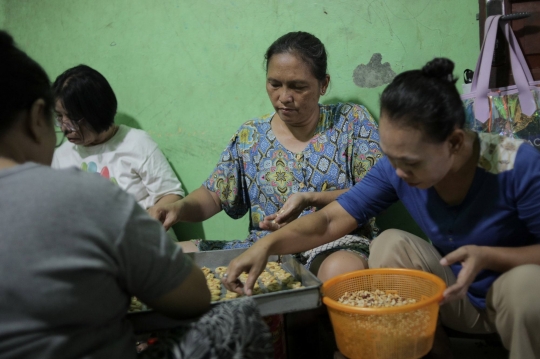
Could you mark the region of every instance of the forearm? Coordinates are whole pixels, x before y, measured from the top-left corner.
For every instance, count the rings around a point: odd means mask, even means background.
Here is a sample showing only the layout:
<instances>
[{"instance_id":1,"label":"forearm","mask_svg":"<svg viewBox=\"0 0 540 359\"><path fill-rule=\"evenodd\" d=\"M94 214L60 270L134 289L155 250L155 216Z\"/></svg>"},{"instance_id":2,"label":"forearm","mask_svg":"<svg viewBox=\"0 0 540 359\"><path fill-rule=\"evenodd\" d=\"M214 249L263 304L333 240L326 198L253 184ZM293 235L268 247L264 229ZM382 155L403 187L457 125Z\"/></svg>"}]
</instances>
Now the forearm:
<instances>
[{"instance_id":1,"label":"forearm","mask_svg":"<svg viewBox=\"0 0 540 359\"><path fill-rule=\"evenodd\" d=\"M178 195L174 194L169 194L171 195L166 195L157 200L155 204L151 207L147 208L147 211L149 215L157 219L159 219L158 210L159 206L173 204L178 201L182 199L182 197Z\"/></svg>"},{"instance_id":2,"label":"forearm","mask_svg":"<svg viewBox=\"0 0 540 359\"><path fill-rule=\"evenodd\" d=\"M324 207L335 200L338 196L348 191L350 189L345 189L341 190L326 191L318 192L303 192L302 195L306 196L306 203L309 205L306 207L315 207L319 209Z\"/></svg>"},{"instance_id":3,"label":"forearm","mask_svg":"<svg viewBox=\"0 0 540 359\"><path fill-rule=\"evenodd\" d=\"M482 247L483 257L483 268L498 272L503 273L515 267L526 264L535 264L540 265L540 244L527 246L510 248L506 247Z\"/></svg>"},{"instance_id":4,"label":"forearm","mask_svg":"<svg viewBox=\"0 0 540 359\"><path fill-rule=\"evenodd\" d=\"M287 254L296 253L308 250L337 239L350 232L357 226L356 220L345 211L337 202L333 202L328 206L317 212L307 215L296 220L279 230L267 236L256 242L254 246L263 247L267 251L269 255L278 254Z\"/></svg>"},{"instance_id":5,"label":"forearm","mask_svg":"<svg viewBox=\"0 0 540 359\"><path fill-rule=\"evenodd\" d=\"M179 221L186 222L201 222L213 216L221 211L221 205L218 197L216 193L209 191L206 187L201 186L183 199L177 202L175 206Z\"/></svg>"},{"instance_id":6,"label":"forearm","mask_svg":"<svg viewBox=\"0 0 540 359\"><path fill-rule=\"evenodd\" d=\"M159 203L160 204L168 204L173 203L182 199L183 197L179 195L173 194L168 194L170 195L166 195L160 198L154 205Z\"/></svg>"},{"instance_id":7,"label":"forearm","mask_svg":"<svg viewBox=\"0 0 540 359\"><path fill-rule=\"evenodd\" d=\"M170 317L178 319L183 319L196 317L206 312L210 307L210 294L203 272L193 263L191 272L181 284L161 297L153 301L146 303L158 311Z\"/></svg>"}]
</instances>

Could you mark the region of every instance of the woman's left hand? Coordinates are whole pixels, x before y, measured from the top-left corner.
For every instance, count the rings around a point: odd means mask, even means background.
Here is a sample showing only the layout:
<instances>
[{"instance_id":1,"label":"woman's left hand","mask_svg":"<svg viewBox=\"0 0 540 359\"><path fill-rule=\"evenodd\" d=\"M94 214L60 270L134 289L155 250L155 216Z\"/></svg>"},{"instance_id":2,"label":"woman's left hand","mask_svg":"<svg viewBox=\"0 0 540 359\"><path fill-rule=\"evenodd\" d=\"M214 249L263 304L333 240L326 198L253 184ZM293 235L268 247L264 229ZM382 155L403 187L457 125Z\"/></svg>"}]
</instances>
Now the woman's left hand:
<instances>
[{"instance_id":1,"label":"woman's left hand","mask_svg":"<svg viewBox=\"0 0 540 359\"><path fill-rule=\"evenodd\" d=\"M302 192L304 193L296 193L290 196L287 200L282 208L276 213L265 217L263 221L259 223L259 227L264 230L275 231L299 217L299 216L305 208L310 206L308 198L308 193Z\"/></svg>"},{"instance_id":2,"label":"woman's left hand","mask_svg":"<svg viewBox=\"0 0 540 359\"><path fill-rule=\"evenodd\" d=\"M441 265L446 266L453 264L457 262L461 262L462 268L458 274L456 283L446 289L443 294L443 299L440 304L444 304L456 300L461 299L465 297L469 287L472 283L480 271L485 268L484 260L485 258L483 247L472 245L466 245L450 253L440 260Z\"/></svg>"}]
</instances>

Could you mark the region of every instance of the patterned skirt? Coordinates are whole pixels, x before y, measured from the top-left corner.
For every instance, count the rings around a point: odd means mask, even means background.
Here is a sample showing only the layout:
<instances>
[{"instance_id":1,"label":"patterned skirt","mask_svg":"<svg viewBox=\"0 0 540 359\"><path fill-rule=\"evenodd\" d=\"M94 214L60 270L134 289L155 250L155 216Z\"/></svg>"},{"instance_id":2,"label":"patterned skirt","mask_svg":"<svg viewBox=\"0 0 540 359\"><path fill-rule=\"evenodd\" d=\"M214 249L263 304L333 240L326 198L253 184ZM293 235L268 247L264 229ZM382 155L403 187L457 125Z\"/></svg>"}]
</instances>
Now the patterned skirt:
<instances>
[{"instance_id":1,"label":"patterned skirt","mask_svg":"<svg viewBox=\"0 0 540 359\"><path fill-rule=\"evenodd\" d=\"M260 315L255 302L252 298L246 297L215 306L198 320L189 326L171 330L159 335L157 343L153 345L138 355L138 359L234 359L238 358L251 359L273 359L272 337L266 324Z\"/></svg>"}]
</instances>

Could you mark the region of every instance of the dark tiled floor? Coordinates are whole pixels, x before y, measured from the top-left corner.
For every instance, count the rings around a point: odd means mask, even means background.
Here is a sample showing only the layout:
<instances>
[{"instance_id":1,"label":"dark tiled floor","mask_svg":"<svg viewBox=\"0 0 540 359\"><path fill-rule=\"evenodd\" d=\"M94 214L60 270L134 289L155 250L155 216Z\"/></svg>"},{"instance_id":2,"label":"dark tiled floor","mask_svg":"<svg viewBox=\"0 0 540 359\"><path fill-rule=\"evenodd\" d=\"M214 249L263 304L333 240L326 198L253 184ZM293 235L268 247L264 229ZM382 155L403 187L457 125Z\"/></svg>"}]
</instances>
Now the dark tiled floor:
<instances>
[{"instance_id":1,"label":"dark tiled floor","mask_svg":"<svg viewBox=\"0 0 540 359\"><path fill-rule=\"evenodd\" d=\"M479 340L455 338L451 338L452 351L455 359L503 359L508 358L508 352L503 347L490 345L483 341Z\"/></svg>"}]
</instances>

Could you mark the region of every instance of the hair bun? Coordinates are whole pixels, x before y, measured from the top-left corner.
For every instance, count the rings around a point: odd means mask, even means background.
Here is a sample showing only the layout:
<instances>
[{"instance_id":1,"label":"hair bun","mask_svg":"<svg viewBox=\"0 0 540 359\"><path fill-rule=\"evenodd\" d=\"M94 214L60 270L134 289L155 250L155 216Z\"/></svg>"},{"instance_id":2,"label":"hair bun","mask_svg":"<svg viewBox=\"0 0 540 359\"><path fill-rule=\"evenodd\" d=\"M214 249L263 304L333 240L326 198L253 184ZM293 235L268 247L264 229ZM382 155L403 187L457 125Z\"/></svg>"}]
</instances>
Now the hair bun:
<instances>
[{"instance_id":1,"label":"hair bun","mask_svg":"<svg viewBox=\"0 0 540 359\"><path fill-rule=\"evenodd\" d=\"M425 76L439 79L453 83L457 81L453 76L454 64L452 61L446 58L435 58L429 62L422 68L422 72Z\"/></svg>"},{"instance_id":2,"label":"hair bun","mask_svg":"<svg viewBox=\"0 0 540 359\"><path fill-rule=\"evenodd\" d=\"M0 31L0 48L10 48L14 46L14 41L12 37L8 33L4 31Z\"/></svg>"}]
</instances>

